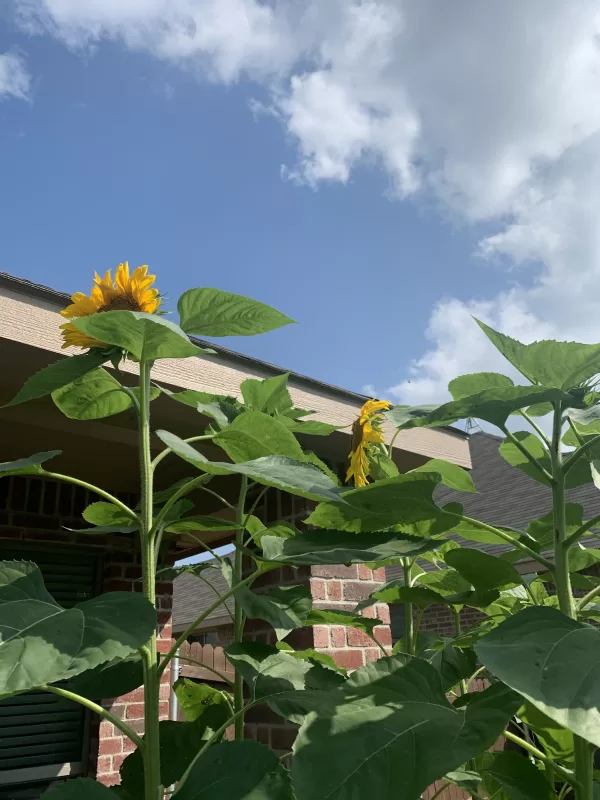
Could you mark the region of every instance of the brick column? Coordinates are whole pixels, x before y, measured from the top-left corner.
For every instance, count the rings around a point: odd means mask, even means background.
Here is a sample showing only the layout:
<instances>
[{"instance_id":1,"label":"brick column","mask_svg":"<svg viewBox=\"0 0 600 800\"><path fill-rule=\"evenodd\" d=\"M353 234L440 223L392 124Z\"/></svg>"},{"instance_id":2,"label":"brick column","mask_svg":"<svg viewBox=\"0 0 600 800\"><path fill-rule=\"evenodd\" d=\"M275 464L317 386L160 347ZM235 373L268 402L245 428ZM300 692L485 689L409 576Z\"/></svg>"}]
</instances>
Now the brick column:
<instances>
[{"instance_id":1,"label":"brick column","mask_svg":"<svg viewBox=\"0 0 600 800\"><path fill-rule=\"evenodd\" d=\"M96 779L108 787L119 783L119 769L126 756L136 748L131 741L112 724L103 720L97 729L97 745L92 741L92 758L97 751ZM104 573L103 592L114 591L141 591L139 554L131 551L120 550L107 553ZM126 695L103 701L102 705L114 715L123 720L138 734L144 733L144 691L141 687ZM157 583L158 630L158 652L167 653L172 644L172 583ZM159 710L161 719L169 719L171 680L170 668L167 668L161 678Z\"/></svg>"},{"instance_id":2,"label":"brick column","mask_svg":"<svg viewBox=\"0 0 600 800\"><path fill-rule=\"evenodd\" d=\"M286 567L268 572L255 583L253 588L265 591L275 586L299 584L304 583L310 587L314 608L325 609L352 610L360 600L364 599L379 585L385 583L385 569L378 569L374 571L364 565L348 566L318 566L295 569ZM331 655L340 666L352 670L382 657L382 652L367 635L360 631L340 626L322 625L292 631L284 640L297 650L312 648ZM291 751L298 727L280 718L266 706L256 706L248 712L246 719L246 736L262 742L281 754ZM390 619L388 605L381 603L364 610L363 615L381 622L374 630L376 638L389 652L391 645ZM275 644L275 634L271 627L261 620L248 620L246 627L246 639Z\"/></svg>"}]
</instances>

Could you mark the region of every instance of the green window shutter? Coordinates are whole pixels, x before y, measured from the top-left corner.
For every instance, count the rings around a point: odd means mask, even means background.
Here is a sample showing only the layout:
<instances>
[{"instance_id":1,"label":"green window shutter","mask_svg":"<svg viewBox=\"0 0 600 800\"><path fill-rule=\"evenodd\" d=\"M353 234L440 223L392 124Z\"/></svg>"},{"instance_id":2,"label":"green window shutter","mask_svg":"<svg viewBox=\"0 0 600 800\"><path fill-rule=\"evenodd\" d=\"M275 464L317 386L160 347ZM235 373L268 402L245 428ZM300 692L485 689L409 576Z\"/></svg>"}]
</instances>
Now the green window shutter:
<instances>
[{"instance_id":1,"label":"green window shutter","mask_svg":"<svg viewBox=\"0 0 600 800\"><path fill-rule=\"evenodd\" d=\"M18 800L39 795L30 791L31 781L47 776L52 767L75 763L86 764L86 712L80 706L46 692L29 692L0 702L0 800ZM3 547L1 556L3 560L31 560L40 567L48 590L56 600L66 607L72 606L96 594L98 558L95 554L57 549L36 551Z\"/></svg>"}]
</instances>

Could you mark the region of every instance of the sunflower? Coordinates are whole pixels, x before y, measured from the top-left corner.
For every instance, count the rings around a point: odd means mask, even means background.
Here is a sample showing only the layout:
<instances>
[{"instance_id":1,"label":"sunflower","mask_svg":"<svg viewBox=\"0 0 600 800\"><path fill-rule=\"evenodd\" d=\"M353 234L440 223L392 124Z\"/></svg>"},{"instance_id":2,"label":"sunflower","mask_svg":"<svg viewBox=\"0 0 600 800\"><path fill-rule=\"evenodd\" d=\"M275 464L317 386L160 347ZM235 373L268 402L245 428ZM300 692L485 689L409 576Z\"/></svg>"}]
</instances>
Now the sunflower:
<instances>
[{"instance_id":1,"label":"sunflower","mask_svg":"<svg viewBox=\"0 0 600 800\"><path fill-rule=\"evenodd\" d=\"M369 459L369 451L373 445L384 444L384 438L382 427L383 417L382 412L390 408L391 404L387 401L369 400L362 406L359 417L355 421L352 428L352 448L349 456L350 462L346 477L346 481L354 478L354 486L359 487L367 485L370 468Z\"/></svg>"},{"instance_id":2,"label":"sunflower","mask_svg":"<svg viewBox=\"0 0 600 800\"><path fill-rule=\"evenodd\" d=\"M107 311L124 310L155 313L160 305L160 297L157 289L151 288L156 276L147 274L148 265L138 266L130 276L128 262L117 265L114 284L109 269L102 278L95 272L94 284L89 296L79 292L72 295L72 303L60 313L67 319L80 318ZM61 348L74 347L85 348L106 347L106 345L78 330L71 321L60 325L64 342Z\"/></svg>"}]
</instances>

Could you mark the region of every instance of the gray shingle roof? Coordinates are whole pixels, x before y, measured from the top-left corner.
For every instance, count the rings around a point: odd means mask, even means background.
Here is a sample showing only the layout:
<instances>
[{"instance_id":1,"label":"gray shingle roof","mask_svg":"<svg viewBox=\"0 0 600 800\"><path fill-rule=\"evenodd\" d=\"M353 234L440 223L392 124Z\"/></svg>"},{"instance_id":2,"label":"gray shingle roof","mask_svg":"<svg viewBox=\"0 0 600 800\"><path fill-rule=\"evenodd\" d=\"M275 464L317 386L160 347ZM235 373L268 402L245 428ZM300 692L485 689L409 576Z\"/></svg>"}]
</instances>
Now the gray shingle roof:
<instances>
[{"instance_id":1,"label":"gray shingle roof","mask_svg":"<svg viewBox=\"0 0 600 800\"><path fill-rule=\"evenodd\" d=\"M204 580L191 573L183 573L175 579L173 586L173 629L175 633L180 633L217 599L217 595ZM205 630L232 622L225 607L221 604L203 621L201 628ZM215 588L222 596L229 588L219 568L204 571L202 574ZM233 607L230 600L225 603L232 612ZM213 559L207 563L214 563Z\"/></svg>"},{"instance_id":2,"label":"gray shingle roof","mask_svg":"<svg viewBox=\"0 0 600 800\"><path fill-rule=\"evenodd\" d=\"M457 502L463 505L465 515L493 525L508 527L524 530L530 522L543 516L551 511L551 490L508 464L497 450L504 439L485 432L477 432L470 437L472 464L471 476L478 493L474 494L456 491L442 485L437 488L434 496L437 504L442 505L451 502ZM568 502L581 504L584 509L584 520L600 513L600 491L590 483L567 492ZM494 554L500 553L508 548L502 545L482 544L457 538L463 546L472 547ZM399 564L387 568L387 579L398 578L402 572Z\"/></svg>"}]
</instances>

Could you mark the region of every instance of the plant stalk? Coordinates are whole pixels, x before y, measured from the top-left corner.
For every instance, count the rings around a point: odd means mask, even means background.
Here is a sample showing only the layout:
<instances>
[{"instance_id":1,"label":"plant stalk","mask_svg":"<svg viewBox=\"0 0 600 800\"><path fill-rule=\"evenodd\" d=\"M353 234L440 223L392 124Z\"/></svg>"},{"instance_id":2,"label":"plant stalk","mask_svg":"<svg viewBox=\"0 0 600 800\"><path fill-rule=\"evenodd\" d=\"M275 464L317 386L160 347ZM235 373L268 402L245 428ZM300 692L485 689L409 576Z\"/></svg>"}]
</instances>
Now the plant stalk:
<instances>
[{"instance_id":1,"label":"plant stalk","mask_svg":"<svg viewBox=\"0 0 600 800\"><path fill-rule=\"evenodd\" d=\"M409 654L414 655L416 651L416 640L414 628L413 607L413 603L407 603L405 613L405 652ZM402 564L403 568L404 584L407 588L412 586L412 576L411 563L409 558L404 558Z\"/></svg>"},{"instance_id":2,"label":"plant stalk","mask_svg":"<svg viewBox=\"0 0 600 800\"><path fill-rule=\"evenodd\" d=\"M236 514L236 522L240 526L236 533L235 542L236 546L233 570L233 586L239 584L243 579L243 554L242 549L244 532L243 528L245 503L248 486L248 480L246 476L242 476ZM244 713L243 679L240 671L236 669L234 676L234 710L235 714L234 727L236 741L244 739ZM240 604L236 601L234 595L234 643L241 643L243 638L244 619L243 610Z\"/></svg>"},{"instance_id":3,"label":"plant stalk","mask_svg":"<svg viewBox=\"0 0 600 800\"><path fill-rule=\"evenodd\" d=\"M569 544L567 535L566 516L566 472L577 460L572 457L564 464L561 449L562 421L561 403L555 403L554 410L551 455L551 463L553 476L552 489L554 529L555 580L560 610L570 618L577 619L577 613L573 599L569 568ZM576 792L576 800L593 800L593 753L589 742L574 735L575 772L577 785Z\"/></svg>"},{"instance_id":4,"label":"plant stalk","mask_svg":"<svg viewBox=\"0 0 600 800\"><path fill-rule=\"evenodd\" d=\"M141 524L140 533L142 564L143 595L156 608L155 543L153 528L153 474L150 441L150 377L152 362L141 361L140 366L139 416L139 452L141 487ZM162 794L160 760L159 713L160 677L158 670L156 628L150 639L141 650L144 670L144 689L145 751L143 755L144 761L144 800L160 800Z\"/></svg>"}]
</instances>

